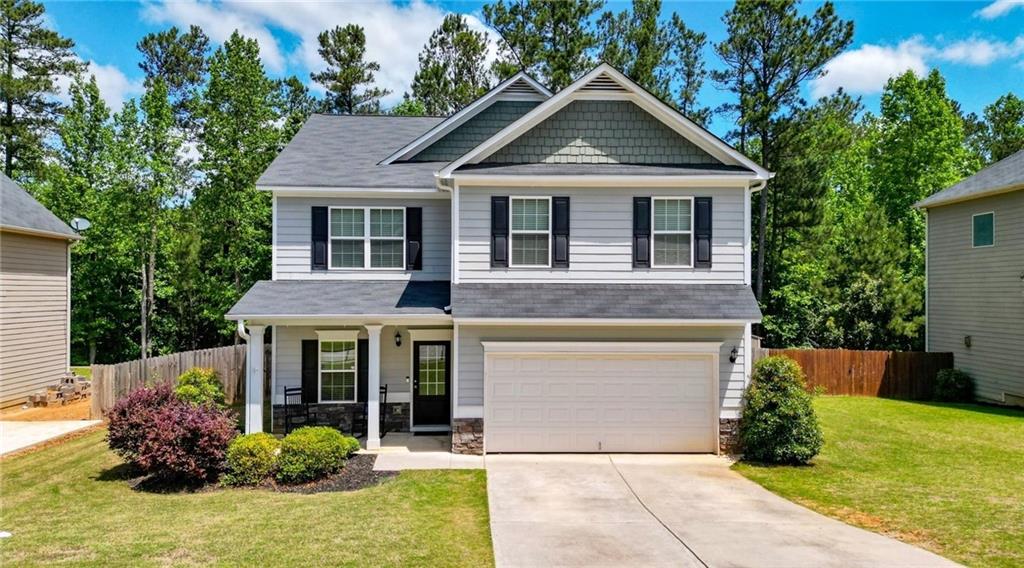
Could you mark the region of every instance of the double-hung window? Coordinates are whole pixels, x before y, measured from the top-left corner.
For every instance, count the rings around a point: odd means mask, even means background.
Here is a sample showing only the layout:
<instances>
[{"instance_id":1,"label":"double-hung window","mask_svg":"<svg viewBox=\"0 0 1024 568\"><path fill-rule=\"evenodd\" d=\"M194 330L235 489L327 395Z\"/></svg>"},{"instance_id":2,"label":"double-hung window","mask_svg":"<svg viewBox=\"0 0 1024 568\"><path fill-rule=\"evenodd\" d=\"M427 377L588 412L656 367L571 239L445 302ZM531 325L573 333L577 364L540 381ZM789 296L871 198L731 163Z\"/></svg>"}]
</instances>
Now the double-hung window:
<instances>
[{"instance_id":1,"label":"double-hung window","mask_svg":"<svg viewBox=\"0 0 1024 568\"><path fill-rule=\"evenodd\" d=\"M653 221L653 267L667 267L684 268L692 266L693 236L693 199L689 197L675 198L654 197L652 211Z\"/></svg>"},{"instance_id":2,"label":"double-hung window","mask_svg":"<svg viewBox=\"0 0 1024 568\"><path fill-rule=\"evenodd\" d=\"M550 254L551 232L551 197L512 197L510 205L511 267L549 267L551 263Z\"/></svg>"},{"instance_id":3,"label":"double-hung window","mask_svg":"<svg viewBox=\"0 0 1024 568\"><path fill-rule=\"evenodd\" d=\"M357 341L354 333L350 336L328 334L320 336L318 369L319 379L319 396L321 402L355 402L357 398Z\"/></svg>"},{"instance_id":4,"label":"double-hung window","mask_svg":"<svg viewBox=\"0 0 1024 568\"><path fill-rule=\"evenodd\" d=\"M341 207L330 208L329 267L333 269L405 269L405 208Z\"/></svg>"}]
</instances>

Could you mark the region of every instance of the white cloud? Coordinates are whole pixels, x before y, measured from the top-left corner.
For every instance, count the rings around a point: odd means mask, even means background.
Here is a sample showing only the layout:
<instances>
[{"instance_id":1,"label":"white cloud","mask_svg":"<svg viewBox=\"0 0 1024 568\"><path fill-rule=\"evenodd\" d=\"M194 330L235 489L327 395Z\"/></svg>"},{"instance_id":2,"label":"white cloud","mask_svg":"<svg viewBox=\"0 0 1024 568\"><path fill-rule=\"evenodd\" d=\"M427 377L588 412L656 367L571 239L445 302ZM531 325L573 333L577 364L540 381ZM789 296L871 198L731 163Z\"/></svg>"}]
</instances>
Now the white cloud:
<instances>
[{"instance_id":1,"label":"white cloud","mask_svg":"<svg viewBox=\"0 0 1024 568\"><path fill-rule=\"evenodd\" d=\"M941 49L938 53L938 57L943 60L952 62L978 66L988 65L999 59L1010 58L1024 54L1024 36L1020 36L1011 42L994 41L976 38L956 42Z\"/></svg>"},{"instance_id":2,"label":"white cloud","mask_svg":"<svg viewBox=\"0 0 1024 568\"><path fill-rule=\"evenodd\" d=\"M987 20L995 19L1004 16L1015 8L1024 7L1024 0L996 0L975 13L976 16Z\"/></svg>"},{"instance_id":3,"label":"white cloud","mask_svg":"<svg viewBox=\"0 0 1024 568\"><path fill-rule=\"evenodd\" d=\"M866 44L856 49L845 51L827 63L825 67L826 75L813 81L811 87L812 95L817 98L830 94L840 87L854 94L872 94L880 92L889 78L910 70L920 75L928 69L926 58L930 51L920 38L916 37L904 41L894 47Z\"/></svg>"},{"instance_id":4,"label":"white cloud","mask_svg":"<svg viewBox=\"0 0 1024 568\"><path fill-rule=\"evenodd\" d=\"M142 81L130 79L116 66L99 64L90 60L84 73L85 78L91 75L95 76L101 97L114 112L120 110L126 100L143 92L144 88ZM58 99L66 103L70 101L68 90L72 81L70 77L61 77L58 81L60 92Z\"/></svg>"},{"instance_id":5,"label":"white cloud","mask_svg":"<svg viewBox=\"0 0 1024 568\"><path fill-rule=\"evenodd\" d=\"M811 82L811 92L815 99L830 94L840 87L853 94L876 94L882 91L888 79L909 70L919 75L924 75L935 62L943 62L980 67L989 65L997 61L1024 56L1024 34L1011 41L1004 41L975 38L957 41L943 45L933 45L916 36L892 46L866 44L856 49L845 51L827 63L825 67L826 75Z\"/></svg>"},{"instance_id":6,"label":"white cloud","mask_svg":"<svg viewBox=\"0 0 1024 568\"><path fill-rule=\"evenodd\" d=\"M245 35L259 39L263 61L272 72L283 72L288 64L305 71L320 71L324 65L318 51L317 35L322 31L350 23L358 24L366 30L367 44L367 60L379 62L381 69L376 75L376 84L393 92L385 101L385 105L396 103L409 88L418 65L418 54L433 31L438 27L446 12L438 6L419 0L398 4L387 2L366 3L284 2L237 2L201 3L195 0L185 0L147 4L143 15L151 21L186 26L192 24L200 25L214 41L223 42L236 27ZM296 38L295 47L288 53L284 52L272 31L284 32ZM473 29L487 30L476 16L466 15L468 22ZM300 79L308 81L307 73L300 73Z\"/></svg>"}]
</instances>

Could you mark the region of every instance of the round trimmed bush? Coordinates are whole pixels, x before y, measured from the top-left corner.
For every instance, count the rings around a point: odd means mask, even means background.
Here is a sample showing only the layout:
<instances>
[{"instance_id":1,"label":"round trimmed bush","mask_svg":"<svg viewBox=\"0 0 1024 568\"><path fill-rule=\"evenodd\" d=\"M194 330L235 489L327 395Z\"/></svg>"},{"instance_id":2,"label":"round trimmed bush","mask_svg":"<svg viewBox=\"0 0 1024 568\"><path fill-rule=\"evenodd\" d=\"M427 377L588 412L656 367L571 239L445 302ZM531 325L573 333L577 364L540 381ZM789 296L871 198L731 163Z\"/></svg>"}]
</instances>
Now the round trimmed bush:
<instances>
[{"instance_id":1,"label":"round trimmed bush","mask_svg":"<svg viewBox=\"0 0 1024 568\"><path fill-rule=\"evenodd\" d=\"M116 402L108 414L108 428L107 441L111 450L127 461L135 463L139 456L140 450L147 435L154 428L157 412L166 406L176 403L177 399L169 384L163 383L155 386L138 388Z\"/></svg>"},{"instance_id":2,"label":"round trimmed bush","mask_svg":"<svg viewBox=\"0 0 1024 568\"><path fill-rule=\"evenodd\" d=\"M224 483L230 485L256 485L274 473L277 468L281 442L271 434L262 432L236 436L227 447L227 473L223 479Z\"/></svg>"},{"instance_id":3,"label":"round trimmed bush","mask_svg":"<svg viewBox=\"0 0 1024 568\"><path fill-rule=\"evenodd\" d=\"M145 472L161 478L185 481L190 483L214 481L226 468L226 452L229 442L237 435L236 418L233 412L219 409L212 405L194 405L178 399L154 412L152 426L148 429L140 447L135 463Z\"/></svg>"},{"instance_id":4,"label":"round trimmed bush","mask_svg":"<svg viewBox=\"0 0 1024 568\"><path fill-rule=\"evenodd\" d=\"M346 454L346 458L357 452L362 448L359 442L356 438L349 436L343 436L344 440Z\"/></svg>"},{"instance_id":5,"label":"round trimmed bush","mask_svg":"<svg viewBox=\"0 0 1024 568\"><path fill-rule=\"evenodd\" d=\"M974 400L974 393L975 387L973 379L970 375L963 371L958 369L943 369L938 372L934 392L934 398L939 401L952 402L970 402Z\"/></svg>"},{"instance_id":6,"label":"round trimmed bush","mask_svg":"<svg viewBox=\"0 0 1024 568\"><path fill-rule=\"evenodd\" d=\"M177 385L174 393L182 400L196 405L213 404L219 407L224 407L225 397L222 385L218 375L214 369L208 368L193 367L180 375L177 380Z\"/></svg>"},{"instance_id":7,"label":"round trimmed bush","mask_svg":"<svg viewBox=\"0 0 1024 568\"><path fill-rule=\"evenodd\" d=\"M339 471L344 465L345 459L350 453L350 445L339 431L329 427L302 427L287 435L282 441L277 474L277 480L286 483L299 483L315 480Z\"/></svg>"},{"instance_id":8,"label":"round trimmed bush","mask_svg":"<svg viewBox=\"0 0 1024 568\"><path fill-rule=\"evenodd\" d=\"M813 408L811 395L806 391L804 375L799 365L791 359L783 356L772 356L758 361L755 365L751 382L746 392L740 423L739 433L744 453L744 459L767 463L790 464L804 464L818 454L824 442L822 432Z\"/></svg>"}]
</instances>

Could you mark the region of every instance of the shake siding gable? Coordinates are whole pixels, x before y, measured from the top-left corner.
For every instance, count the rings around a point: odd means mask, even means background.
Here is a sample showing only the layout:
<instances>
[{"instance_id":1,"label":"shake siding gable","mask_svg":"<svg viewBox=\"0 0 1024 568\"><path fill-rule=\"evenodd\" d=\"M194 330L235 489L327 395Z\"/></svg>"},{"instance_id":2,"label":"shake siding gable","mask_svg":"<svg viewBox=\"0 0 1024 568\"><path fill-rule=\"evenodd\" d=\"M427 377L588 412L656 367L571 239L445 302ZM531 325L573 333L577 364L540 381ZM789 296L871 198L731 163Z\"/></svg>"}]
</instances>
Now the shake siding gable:
<instances>
[{"instance_id":1,"label":"shake siding gable","mask_svg":"<svg viewBox=\"0 0 1024 568\"><path fill-rule=\"evenodd\" d=\"M656 188L525 188L473 187L459 190L458 268L460 281L466 282L499 280L514 281L615 282L660 281L744 284L744 190L740 188L696 188L678 189ZM714 232L711 240L713 263L710 268L633 268L633 196L712 196L714 203ZM569 268L491 268L491 196L523 196L568 196L570 200Z\"/></svg>"},{"instance_id":2,"label":"shake siding gable","mask_svg":"<svg viewBox=\"0 0 1024 568\"><path fill-rule=\"evenodd\" d=\"M720 162L672 129L630 101L607 101L579 100L573 102L485 159L483 163L561 163L679 165L716 164Z\"/></svg>"},{"instance_id":3,"label":"shake siding gable","mask_svg":"<svg viewBox=\"0 0 1024 568\"><path fill-rule=\"evenodd\" d=\"M1024 189L1013 192L928 209L928 318L927 323L928 351L953 352L955 366L969 373L976 381L978 397L1003 403L1003 392L1024 396L1024 259ZM972 248L972 215L994 211L995 227L995 246ZM964 338L971 335L971 348L964 346Z\"/></svg>"},{"instance_id":4,"label":"shake siding gable","mask_svg":"<svg viewBox=\"0 0 1024 568\"><path fill-rule=\"evenodd\" d=\"M48 386L55 385L67 369L68 244L65 240L32 236L0 231L0 346L0 407L21 403L29 395Z\"/></svg>"},{"instance_id":5,"label":"shake siding gable","mask_svg":"<svg viewBox=\"0 0 1024 568\"><path fill-rule=\"evenodd\" d=\"M435 142L414 156L410 161L452 161L471 150L537 106L540 101L496 101L490 106L439 140Z\"/></svg>"},{"instance_id":6,"label":"shake siding gable","mask_svg":"<svg viewBox=\"0 0 1024 568\"><path fill-rule=\"evenodd\" d=\"M295 279L434 280L450 280L451 239L451 202L447 199L396 199L287 197L280 195L277 199L276 263L275 272L277 280ZM355 207L422 207L422 269L409 271L401 269L389 270L311 270L311 211L313 206L338 207L350 206Z\"/></svg>"}]
</instances>

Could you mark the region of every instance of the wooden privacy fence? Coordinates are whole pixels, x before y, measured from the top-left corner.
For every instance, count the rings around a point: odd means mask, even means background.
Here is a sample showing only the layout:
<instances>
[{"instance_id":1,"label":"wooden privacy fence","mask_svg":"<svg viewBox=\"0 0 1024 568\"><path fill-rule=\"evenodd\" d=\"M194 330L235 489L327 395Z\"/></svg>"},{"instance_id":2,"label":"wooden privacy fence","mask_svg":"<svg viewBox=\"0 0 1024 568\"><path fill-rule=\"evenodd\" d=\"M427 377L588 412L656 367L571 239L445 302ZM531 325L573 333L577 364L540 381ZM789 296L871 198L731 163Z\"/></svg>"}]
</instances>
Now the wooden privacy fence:
<instances>
[{"instance_id":1,"label":"wooden privacy fence","mask_svg":"<svg viewBox=\"0 0 1024 568\"><path fill-rule=\"evenodd\" d=\"M221 379L228 405L242 399L244 391L247 345L230 346L183 352L148 358L143 366L142 359L110 365L92 365L92 401L91 414L93 418L103 418L119 398L141 386L163 382L172 382L185 371L193 367L213 368ZM269 373L269 364L264 367Z\"/></svg>"},{"instance_id":2,"label":"wooden privacy fence","mask_svg":"<svg viewBox=\"0 0 1024 568\"><path fill-rule=\"evenodd\" d=\"M759 355L782 355L792 358L802 367L807 378L808 388L822 387L827 394L869 396L916 400L926 400L932 397L935 380L939 370L953 367L953 353L943 353L847 350L843 349L761 349Z\"/></svg>"}]
</instances>

